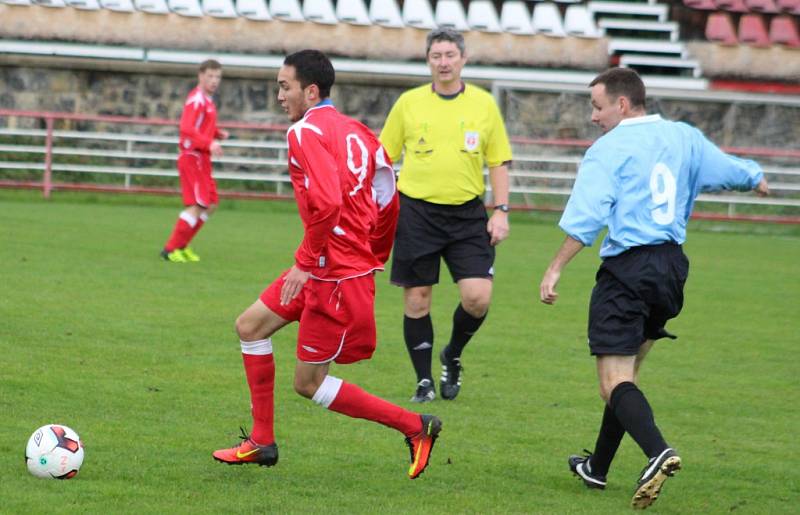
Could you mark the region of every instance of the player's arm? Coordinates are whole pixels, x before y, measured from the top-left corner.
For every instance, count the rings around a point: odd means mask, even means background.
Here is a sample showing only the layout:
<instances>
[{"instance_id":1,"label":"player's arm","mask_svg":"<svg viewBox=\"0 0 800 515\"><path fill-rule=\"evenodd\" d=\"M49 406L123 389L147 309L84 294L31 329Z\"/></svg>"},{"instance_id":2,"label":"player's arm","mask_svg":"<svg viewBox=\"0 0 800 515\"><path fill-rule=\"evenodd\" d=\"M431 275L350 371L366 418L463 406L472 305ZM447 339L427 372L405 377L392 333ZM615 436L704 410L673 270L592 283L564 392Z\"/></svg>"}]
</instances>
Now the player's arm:
<instances>
[{"instance_id":1,"label":"player's arm","mask_svg":"<svg viewBox=\"0 0 800 515\"><path fill-rule=\"evenodd\" d=\"M325 265L319 261L334 227L338 224L342 202L342 197L336 161L317 134L309 129L302 129L302 147L293 132L289 135L290 155L295 158L307 177L303 185L294 185L304 189L303 193L307 207L307 219L303 220L305 228L304 238L295 254L295 264L300 270L309 271Z\"/></svg>"},{"instance_id":2,"label":"player's arm","mask_svg":"<svg viewBox=\"0 0 800 515\"><path fill-rule=\"evenodd\" d=\"M762 168L755 161L739 158L725 153L710 141L698 129L694 129L696 150L699 159L695 160L699 176L700 192L710 192L722 190L736 190L743 191L754 190L761 195L766 195L770 192Z\"/></svg>"},{"instance_id":3,"label":"player's arm","mask_svg":"<svg viewBox=\"0 0 800 515\"><path fill-rule=\"evenodd\" d=\"M193 95L185 105L182 113L179 127L182 143L188 140L191 144L187 149L209 152L214 139L203 134L197 129L198 121L205 108L200 102L192 101Z\"/></svg>"},{"instance_id":4,"label":"player's arm","mask_svg":"<svg viewBox=\"0 0 800 515\"><path fill-rule=\"evenodd\" d=\"M616 198L616 184L613 176L604 163L613 162L603 157L602 150L589 150L580 166L573 190L559 224L567 236L545 273L540 284L540 300L547 304L553 304L559 296L555 290L563 269L579 251L593 243L602 229L606 225Z\"/></svg>"},{"instance_id":5,"label":"player's arm","mask_svg":"<svg viewBox=\"0 0 800 515\"><path fill-rule=\"evenodd\" d=\"M492 196L495 206L502 205L507 205L509 201L509 188L508 165L504 164L489 168L489 176L492 189ZM494 246L498 244L508 237L510 230L508 217L508 213L495 208L487 224L487 230L490 235L490 244Z\"/></svg>"},{"instance_id":6,"label":"player's arm","mask_svg":"<svg viewBox=\"0 0 800 515\"><path fill-rule=\"evenodd\" d=\"M567 235L553 260L547 268L540 284L540 299L543 303L553 305L558 297L556 289L562 270L572 259L576 255L584 248L583 243Z\"/></svg>"},{"instance_id":7,"label":"player's arm","mask_svg":"<svg viewBox=\"0 0 800 515\"><path fill-rule=\"evenodd\" d=\"M376 171L373 181L373 187L378 207L378 217L375 229L370 235L369 243L373 254L382 264L387 261L393 245L399 211L399 197L396 187L396 181L391 161L387 158L383 147L379 146L375 156Z\"/></svg>"}]
</instances>

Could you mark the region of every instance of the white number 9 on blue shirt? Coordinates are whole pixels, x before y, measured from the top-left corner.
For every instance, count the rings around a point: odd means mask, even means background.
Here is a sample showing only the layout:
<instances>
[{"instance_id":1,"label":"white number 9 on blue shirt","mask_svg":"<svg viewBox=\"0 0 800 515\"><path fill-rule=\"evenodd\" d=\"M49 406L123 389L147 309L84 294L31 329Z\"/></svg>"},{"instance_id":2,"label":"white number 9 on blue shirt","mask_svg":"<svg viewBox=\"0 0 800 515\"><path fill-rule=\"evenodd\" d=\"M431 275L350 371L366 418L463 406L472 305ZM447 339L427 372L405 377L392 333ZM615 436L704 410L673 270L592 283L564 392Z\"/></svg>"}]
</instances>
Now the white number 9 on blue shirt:
<instances>
[{"instance_id":1,"label":"white number 9 on blue shirt","mask_svg":"<svg viewBox=\"0 0 800 515\"><path fill-rule=\"evenodd\" d=\"M656 207L651 210L652 217L657 224L664 225L669 225L675 220L676 181L670 169L663 163L656 164L651 173L650 182L651 198Z\"/></svg>"}]
</instances>

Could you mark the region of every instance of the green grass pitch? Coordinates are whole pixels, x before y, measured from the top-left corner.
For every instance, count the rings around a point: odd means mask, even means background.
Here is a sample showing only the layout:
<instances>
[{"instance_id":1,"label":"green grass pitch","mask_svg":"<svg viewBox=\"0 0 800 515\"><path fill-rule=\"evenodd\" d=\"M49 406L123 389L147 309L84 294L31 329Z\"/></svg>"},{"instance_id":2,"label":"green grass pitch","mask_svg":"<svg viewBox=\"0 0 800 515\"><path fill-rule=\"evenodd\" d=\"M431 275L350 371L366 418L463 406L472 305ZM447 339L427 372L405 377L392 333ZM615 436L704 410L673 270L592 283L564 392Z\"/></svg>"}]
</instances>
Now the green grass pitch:
<instances>
[{"instance_id":1,"label":"green grass pitch","mask_svg":"<svg viewBox=\"0 0 800 515\"><path fill-rule=\"evenodd\" d=\"M179 211L178 199L57 193L47 202L34 192L0 191L0 513L625 513L644 457L629 437L624 440L604 491L588 491L567 469L566 456L593 446L603 407L597 393L594 365L585 343L587 304L598 260L595 248L584 250L562 275L559 303L551 307L538 302L538 285L542 272L563 238L552 215L514 213L511 238L499 248L494 299L488 320L464 354L464 386L456 402L436 401L423 409L440 416L445 424L427 471L416 481L407 480L408 452L400 435L385 427L331 413L296 395L291 387L296 325L273 337L277 363L276 432L281 454L277 468L233 467L213 462L210 451L236 442L240 425L250 426L249 402L233 320L291 260L302 231L292 203L226 200L193 245L203 260L196 264L166 264L157 255ZM686 251L692 261L684 312L668 326L678 341L658 343L645 364L641 382L667 440L680 451L685 468L669 482L651 511L659 513L796 513L800 491L798 429L800 282L800 231L798 227L692 222ZM407 408L415 383L402 338L400 289L390 286L385 272L377 277L378 350L371 361L332 369L332 373ZM80 474L72 481L42 481L28 474L23 459L25 442L35 427L54 422L72 426L85 442L86 458ZM437 349L446 342L457 292L446 275L433 294Z\"/></svg>"}]
</instances>

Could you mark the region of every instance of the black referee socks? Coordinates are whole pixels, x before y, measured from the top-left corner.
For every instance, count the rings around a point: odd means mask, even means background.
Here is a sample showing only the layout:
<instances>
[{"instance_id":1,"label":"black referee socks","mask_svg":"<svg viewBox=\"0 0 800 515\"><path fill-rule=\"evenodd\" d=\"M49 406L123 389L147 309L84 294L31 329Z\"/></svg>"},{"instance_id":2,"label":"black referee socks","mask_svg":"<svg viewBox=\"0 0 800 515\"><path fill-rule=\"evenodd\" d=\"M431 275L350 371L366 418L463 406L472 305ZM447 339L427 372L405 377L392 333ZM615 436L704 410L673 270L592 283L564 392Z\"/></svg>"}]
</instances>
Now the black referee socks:
<instances>
[{"instance_id":1,"label":"black referee socks","mask_svg":"<svg viewBox=\"0 0 800 515\"><path fill-rule=\"evenodd\" d=\"M488 312L478 319L474 317L465 311L461 303L459 302L453 314L453 327L450 342L445 351L447 358L451 359L460 358L464 348L481 325L487 316Z\"/></svg>"},{"instance_id":2,"label":"black referee socks","mask_svg":"<svg viewBox=\"0 0 800 515\"><path fill-rule=\"evenodd\" d=\"M411 318L405 315L403 321L403 329L405 342L414 368L416 373L418 382L424 379L432 379L431 365L434 333L430 313L420 318Z\"/></svg>"},{"instance_id":3,"label":"black referee socks","mask_svg":"<svg viewBox=\"0 0 800 515\"><path fill-rule=\"evenodd\" d=\"M591 458L591 472L593 475L606 476L611 463L617 451L623 437L625 433L625 429L619 421L610 406L606 405L604 411L601 425L597 439L594 452Z\"/></svg>"}]
</instances>

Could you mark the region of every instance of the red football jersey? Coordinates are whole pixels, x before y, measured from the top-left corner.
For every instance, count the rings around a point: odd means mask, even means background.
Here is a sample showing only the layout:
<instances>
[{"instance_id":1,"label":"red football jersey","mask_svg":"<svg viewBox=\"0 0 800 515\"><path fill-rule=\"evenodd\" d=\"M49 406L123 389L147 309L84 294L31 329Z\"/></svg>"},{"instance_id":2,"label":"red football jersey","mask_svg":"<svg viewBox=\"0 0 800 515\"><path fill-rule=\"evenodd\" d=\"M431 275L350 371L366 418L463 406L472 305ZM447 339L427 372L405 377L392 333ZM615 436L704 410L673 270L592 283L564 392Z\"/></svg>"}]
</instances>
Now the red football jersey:
<instances>
[{"instance_id":1,"label":"red football jersey","mask_svg":"<svg viewBox=\"0 0 800 515\"><path fill-rule=\"evenodd\" d=\"M211 97L204 94L200 87L196 87L189 94L184 106L180 122L180 131L179 146L182 153L191 151L208 153L211 143L219 136L216 123L217 115L215 105Z\"/></svg>"},{"instance_id":2,"label":"red football jersey","mask_svg":"<svg viewBox=\"0 0 800 515\"><path fill-rule=\"evenodd\" d=\"M305 231L304 238L295 255L295 264L299 269L310 272L317 279L336 280L363 275L377 269L382 269L392 247L399 208L394 172L390 161L379 141L369 128L353 119L339 113L327 100L307 111L303 118L287 130L289 169L296 200Z\"/></svg>"}]
</instances>

